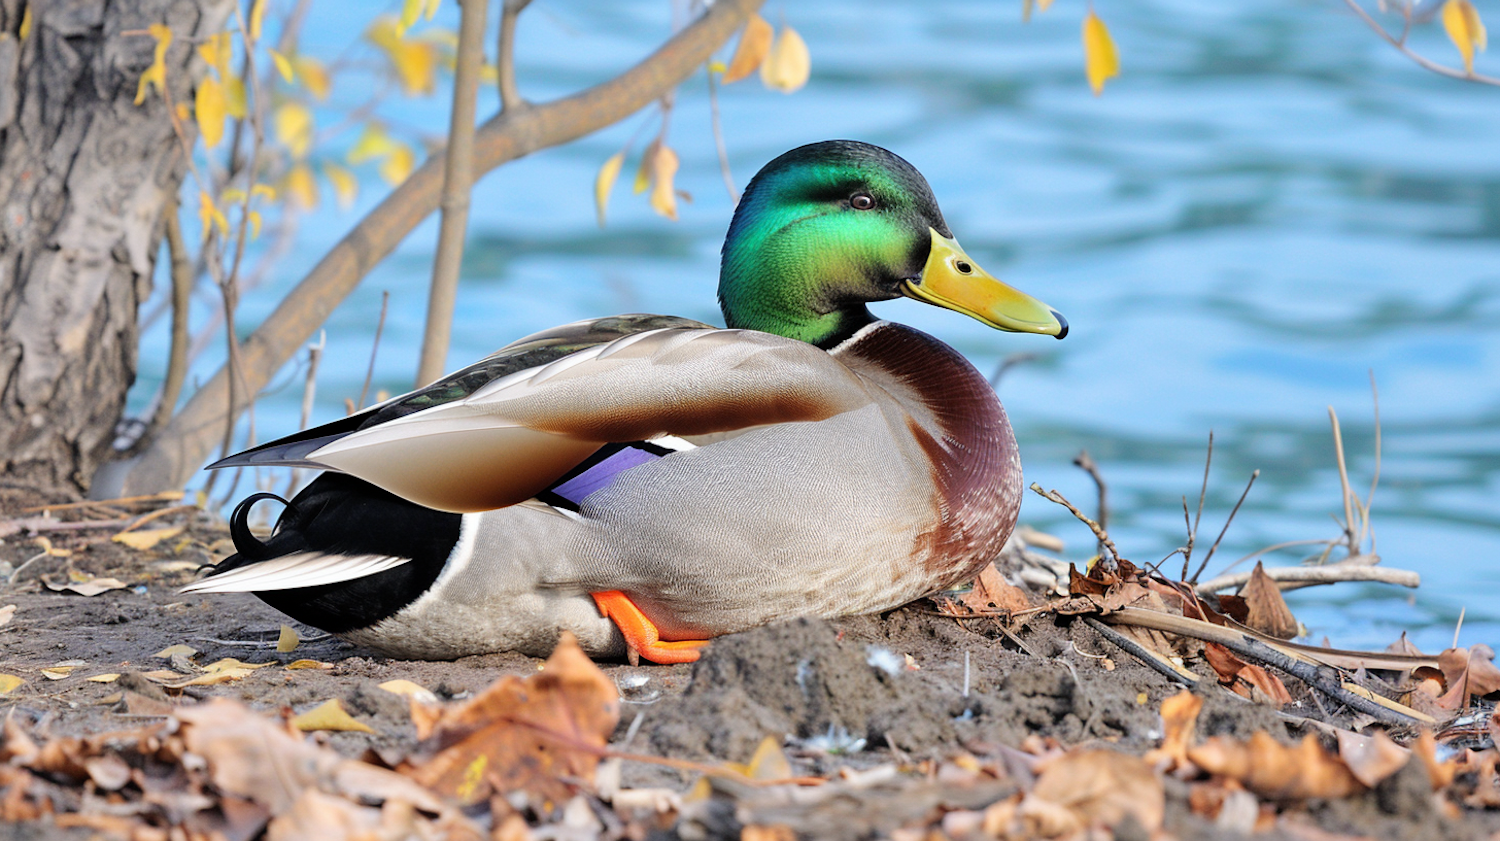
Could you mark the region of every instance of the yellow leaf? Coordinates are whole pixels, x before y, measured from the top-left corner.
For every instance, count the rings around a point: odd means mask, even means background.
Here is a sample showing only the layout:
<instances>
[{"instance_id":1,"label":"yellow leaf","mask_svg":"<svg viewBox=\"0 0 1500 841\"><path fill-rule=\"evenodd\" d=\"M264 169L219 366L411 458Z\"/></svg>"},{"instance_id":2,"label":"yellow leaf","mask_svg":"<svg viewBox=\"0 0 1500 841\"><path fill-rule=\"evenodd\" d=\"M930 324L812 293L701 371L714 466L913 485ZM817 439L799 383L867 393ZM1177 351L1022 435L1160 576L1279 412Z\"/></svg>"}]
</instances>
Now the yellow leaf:
<instances>
[{"instance_id":1,"label":"yellow leaf","mask_svg":"<svg viewBox=\"0 0 1500 841\"><path fill-rule=\"evenodd\" d=\"M388 16L383 16L375 21L366 33L366 37L385 52L390 60L405 93L412 95L431 92L435 86L438 57L438 45L431 41L404 38L398 21Z\"/></svg>"},{"instance_id":2,"label":"yellow leaf","mask_svg":"<svg viewBox=\"0 0 1500 841\"><path fill-rule=\"evenodd\" d=\"M181 655L190 657L198 652L197 650L185 644L175 644L164 649L151 656L158 658L169 659L175 656Z\"/></svg>"},{"instance_id":3,"label":"yellow leaf","mask_svg":"<svg viewBox=\"0 0 1500 841\"><path fill-rule=\"evenodd\" d=\"M249 227L249 232L251 239L258 239L262 226L262 216L258 211L249 210L246 217Z\"/></svg>"},{"instance_id":4,"label":"yellow leaf","mask_svg":"<svg viewBox=\"0 0 1500 841\"><path fill-rule=\"evenodd\" d=\"M189 120L191 116L191 111L187 104L182 102L175 103L174 111L176 118L179 123L183 123Z\"/></svg>"},{"instance_id":5,"label":"yellow leaf","mask_svg":"<svg viewBox=\"0 0 1500 841\"><path fill-rule=\"evenodd\" d=\"M1054 0L1037 0L1037 10L1040 12L1046 12Z\"/></svg>"},{"instance_id":6,"label":"yellow leaf","mask_svg":"<svg viewBox=\"0 0 1500 841\"><path fill-rule=\"evenodd\" d=\"M707 69L709 73L722 75L727 71L728 67L724 62L717 60L712 60L707 65Z\"/></svg>"},{"instance_id":7,"label":"yellow leaf","mask_svg":"<svg viewBox=\"0 0 1500 841\"><path fill-rule=\"evenodd\" d=\"M41 669L40 672L47 679L55 681L64 679L69 676L71 672L77 666L66 666L60 665Z\"/></svg>"},{"instance_id":8,"label":"yellow leaf","mask_svg":"<svg viewBox=\"0 0 1500 841\"><path fill-rule=\"evenodd\" d=\"M635 175L632 188L634 194L639 194L645 191L651 184L653 168L659 141L653 140L643 153Z\"/></svg>"},{"instance_id":9,"label":"yellow leaf","mask_svg":"<svg viewBox=\"0 0 1500 841\"><path fill-rule=\"evenodd\" d=\"M218 208L210 195L204 191L200 191L200 220L203 230L203 236L206 240L212 227L218 226L221 235L228 235L228 223L227 218L222 211Z\"/></svg>"},{"instance_id":10,"label":"yellow leaf","mask_svg":"<svg viewBox=\"0 0 1500 841\"><path fill-rule=\"evenodd\" d=\"M773 38L773 27L757 14L753 14L747 22L734 53L722 79L723 84L729 84L747 77L762 65L770 51Z\"/></svg>"},{"instance_id":11,"label":"yellow leaf","mask_svg":"<svg viewBox=\"0 0 1500 841\"><path fill-rule=\"evenodd\" d=\"M378 169L380 176L388 183L393 186L401 184L409 175L414 167L415 161L415 154L411 147L403 143L396 141L390 153L380 165Z\"/></svg>"},{"instance_id":12,"label":"yellow leaf","mask_svg":"<svg viewBox=\"0 0 1500 841\"><path fill-rule=\"evenodd\" d=\"M324 64L320 61L311 57L298 56L293 62L296 72L314 98L320 102L326 100L331 87L331 82L329 74Z\"/></svg>"},{"instance_id":13,"label":"yellow leaf","mask_svg":"<svg viewBox=\"0 0 1500 841\"><path fill-rule=\"evenodd\" d=\"M156 41L152 63L140 78L134 104L139 105L143 103L146 95L148 84L156 86L158 90L165 89L165 57L173 38L172 30L161 24L152 24L146 29Z\"/></svg>"},{"instance_id":14,"label":"yellow leaf","mask_svg":"<svg viewBox=\"0 0 1500 841\"><path fill-rule=\"evenodd\" d=\"M28 4L25 8L18 33L18 38L23 41L27 38L31 31L33 19L30 5Z\"/></svg>"},{"instance_id":15,"label":"yellow leaf","mask_svg":"<svg viewBox=\"0 0 1500 841\"><path fill-rule=\"evenodd\" d=\"M398 34L404 34L406 30L416 23L422 12L425 4L423 0L404 0L399 22Z\"/></svg>"},{"instance_id":16,"label":"yellow leaf","mask_svg":"<svg viewBox=\"0 0 1500 841\"><path fill-rule=\"evenodd\" d=\"M266 9L266 0L254 0L251 9L249 21L249 35L252 42L260 40Z\"/></svg>"},{"instance_id":17,"label":"yellow leaf","mask_svg":"<svg viewBox=\"0 0 1500 841\"><path fill-rule=\"evenodd\" d=\"M118 673L101 673L103 674L94 675L85 679L89 682L104 683L108 683L116 681L121 675Z\"/></svg>"},{"instance_id":18,"label":"yellow leaf","mask_svg":"<svg viewBox=\"0 0 1500 841\"><path fill-rule=\"evenodd\" d=\"M391 693L407 697L420 703L435 704L439 701L434 693L422 686L411 681L403 679L393 679L380 684L378 688Z\"/></svg>"},{"instance_id":19,"label":"yellow leaf","mask_svg":"<svg viewBox=\"0 0 1500 841\"><path fill-rule=\"evenodd\" d=\"M353 165L358 165L362 163L389 155L395 147L395 142L388 136L383 127L375 123L366 124L365 129L347 155L348 162Z\"/></svg>"},{"instance_id":20,"label":"yellow leaf","mask_svg":"<svg viewBox=\"0 0 1500 841\"><path fill-rule=\"evenodd\" d=\"M611 156L601 167L596 177L595 186L595 197L598 223L601 228L605 227L607 205L610 192L621 170L624 160L624 150Z\"/></svg>"},{"instance_id":21,"label":"yellow leaf","mask_svg":"<svg viewBox=\"0 0 1500 841\"><path fill-rule=\"evenodd\" d=\"M288 664L285 668L288 670L330 670L334 668L333 664L309 659L300 659Z\"/></svg>"},{"instance_id":22,"label":"yellow leaf","mask_svg":"<svg viewBox=\"0 0 1500 841\"><path fill-rule=\"evenodd\" d=\"M424 19L429 21L432 20L439 8L441 0L426 0L424 15Z\"/></svg>"},{"instance_id":23,"label":"yellow leaf","mask_svg":"<svg viewBox=\"0 0 1500 841\"><path fill-rule=\"evenodd\" d=\"M806 43L792 27L786 25L773 44L769 54L760 67L762 81L769 87L787 93L795 92L807 83L810 73L810 56Z\"/></svg>"},{"instance_id":24,"label":"yellow leaf","mask_svg":"<svg viewBox=\"0 0 1500 841\"><path fill-rule=\"evenodd\" d=\"M114 535L111 539L137 550L143 551L152 548L161 541L175 536L183 532L184 526L178 526L158 529L149 529L125 532Z\"/></svg>"},{"instance_id":25,"label":"yellow leaf","mask_svg":"<svg viewBox=\"0 0 1500 841\"><path fill-rule=\"evenodd\" d=\"M305 157L313 138L314 117L310 109L298 102L285 102L277 109L273 117L273 123L276 139L286 146L293 157L300 160Z\"/></svg>"},{"instance_id":26,"label":"yellow leaf","mask_svg":"<svg viewBox=\"0 0 1500 841\"><path fill-rule=\"evenodd\" d=\"M755 780L785 779L792 776L792 768L788 759L782 750L778 739L772 736L766 736L759 744L746 768L746 775Z\"/></svg>"},{"instance_id":27,"label":"yellow leaf","mask_svg":"<svg viewBox=\"0 0 1500 841\"><path fill-rule=\"evenodd\" d=\"M298 207L311 210L317 207L318 201L318 188L311 168L305 163L299 163L288 172L283 187L284 191Z\"/></svg>"},{"instance_id":28,"label":"yellow leaf","mask_svg":"<svg viewBox=\"0 0 1500 841\"><path fill-rule=\"evenodd\" d=\"M26 682L18 676L8 674L0 674L0 696L4 696L9 694Z\"/></svg>"},{"instance_id":29,"label":"yellow leaf","mask_svg":"<svg viewBox=\"0 0 1500 841\"><path fill-rule=\"evenodd\" d=\"M355 719L345 711L338 699L331 699L316 707L294 717L291 722L294 727L303 731L353 731L371 733L376 732L367 725Z\"/></svg>"},{"instance_id":30,"label":"yellow leaf","mask_svg":"<svg viewBox=\"0 0 1500 841\"><path fill-rule=\"evenodd\" d=\"M267 201L274 202L276 199L276 190L267 184L257 183L251 188L250 197L252 200L258 197L264 198Z\"/></svg>"},{"instance_id":31,"label":"yellow leaf","mask_svg":"<svg viewBox=\"0 0 1500 841\"><path fill-rule=\"evenodd\" d=\"M1082 33L1085 56L1087 78L1095 96L1101 95L1105 80L1119 75L1120 69L1116 47L1105 24L1091 10L1085 16Z\"/></svg>"},{"instance_id":32,"label":"yellow leaf","mask_svg":"<svg viewBox=\"0 0 1500 841\"><path fill-rule=\"evenodd\" d=\"M195 111L196 119L206 147L212 150L222 140L227 103L222 85L211 76L205 76L199 85L195 98Z\"/></svg>"},{"instance_id":33,"label":"yellow leaf","mask_svg":"<svg viewBox=\"0 0 1500 841\"><path fill-rule=\"evenodd\" d=\"M324 175L328 179L334 190L338 205L342 209L348 209L357 197L358 183L354 174L347 169L331 162L325 162L322 166Z\"/></svg>"},{"instance_id":34,"label":"yellow leaf","mask_svg":"<svg viewBox=\"0 0 1500 841\"><path fill-rule=\"evenodd\" d=\"M244 119L248 113L245 85L241 79L232 75L226 80L225 91L228 116L237 119Z\"/></svg>"},{"instance_id":35,"label":"yellow leaf","mask_svg":"<svg viewBox=\"0 0 1500 841\"><path fill-rule=\"evenodd\" d=\"M221 78L227 78L229 74L229 63L232 57L232 47L230 33L226 31L208 37L197 49L198 54L212 67L217 70Z\"/></svg>"},{"instance_id":36,"label":"yellow leaf","mask_svg":"<svg viewBox=\"0 0 1500 841\"><path fill-rule=\"evenodd\" d=\"M292 63L288 58L278 51L273 49L266 50L271 56L278 72L287 84L295 84L296 76Z\"/></svg>"},{"instance_id":37,"label":"yellow leaf","mask_svg":"<svg viewBox=\"0 0 1500 841\"><path fill-rule=\"evenodd\" d=\"M287 653L295 649L300 642L300 638L296 631L285 623L280 626L280 631L276 649L278 653Z\"/></svg>"},{"instance_id":38,"label":"yellow leaf","mask_svg":"<svg viewBox=\"0 0 1500 841\"><path fill-rule=\"evenodd\" d=\"M678 155L666 144L660 144L657 150L653 166L653 181L650 204L658 213L675 221L678 219L673 181L679 166Z\"/></svg>"},{"instance_id":39,"label":"yellow leaf","mask_svg":"<svg viewBox=\"0 0 1500 841\"><path fill-rule=\"evenodd\" d=\"M1463 60L1466 73L1473 75L1473 60L1475 51L1484 51L1487 46L1487 33L1477 11L1470 0L1450 0L1445 5L1442 12L1442 22L1450 39L1458 49Z\"/></svg>"}]
</instances>

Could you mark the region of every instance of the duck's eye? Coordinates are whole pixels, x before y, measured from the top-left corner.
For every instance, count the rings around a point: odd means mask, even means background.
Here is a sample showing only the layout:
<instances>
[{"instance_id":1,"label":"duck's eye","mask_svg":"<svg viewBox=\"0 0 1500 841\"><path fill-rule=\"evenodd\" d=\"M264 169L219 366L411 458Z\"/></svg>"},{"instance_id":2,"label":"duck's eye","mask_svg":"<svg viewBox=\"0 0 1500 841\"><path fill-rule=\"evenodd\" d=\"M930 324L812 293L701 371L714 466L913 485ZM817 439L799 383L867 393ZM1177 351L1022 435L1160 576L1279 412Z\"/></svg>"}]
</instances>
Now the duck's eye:
<instances>
[{"instance_id":1,"label":"duck's eye","mask_svg":"<svg viewBox=\"0 0 1500 841\"><path fill-rule=\"evenodd\" d=\"M849 199L850 206L854 209L859 210L869 210L874 208L875 202L871 196L865 193L857 193Z\"/></svg>"}]
</instances>

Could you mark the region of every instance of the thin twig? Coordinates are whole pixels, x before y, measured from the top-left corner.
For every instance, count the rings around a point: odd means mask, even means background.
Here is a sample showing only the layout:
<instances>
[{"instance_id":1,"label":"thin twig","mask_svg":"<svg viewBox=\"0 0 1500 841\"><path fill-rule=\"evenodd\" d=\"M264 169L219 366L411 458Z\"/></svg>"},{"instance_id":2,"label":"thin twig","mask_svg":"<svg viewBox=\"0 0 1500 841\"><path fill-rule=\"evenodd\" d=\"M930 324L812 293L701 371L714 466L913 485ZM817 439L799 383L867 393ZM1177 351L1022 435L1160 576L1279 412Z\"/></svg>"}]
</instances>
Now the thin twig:
<instances>
[{"instance_id":1,"label":"thin twig","mask_svg":"<svg viewBox=\"0 0 1500 841\"><path fill-rule=\"evenodd\" d=\"M361 409L365 407L368 392L373 376L378 349L381 339L384 323L386 319L389 297L389 290L382 290L382 303L374 337L366 375L362 385L358 402L356 409Z\"/></svg>"},{"instance_id":2,"label":"thin twig","mask_svg":"<svg viewBox=\"0 0 1500 841\"><path fill-rule=\"evenodd\" d=\"M1107 486L1096 464L1086 449L1081 451L1073 460L1073 464L1086 471L1096 484L1098 498L1097 509L1098 513L1097 520L1100 530L1107 531L1108 516L1107 493ZM1101 541L1097 551L1100 555L1104 549Z\"/></svg>"},{"instance_id":3,"label":"thin twig","mask_svg":"<svg viewBox=\"0 0 1500 841\"><path fill-rule=\"evenodd\" d=\"M997 389L1005 374L1015 367L1038 359L1041 355L1034 353L1013 353L1004 357L989 380L991 387Z\"/></svg>"},{"instance_id":4,"label":"thin twig","mask_svg":"<svg viewBox=\"0 0 1500 841\"><path fill-rule=\"evenodd\" d=\"M175 201L166 214L165 235L168 245L172 289L171 300L171 335L167 369L155 412L140 440L147 443L164 427L175 411L189 365L188 354L191 339L189 333L189 313L194 276L193 265L181 230L180 202Z\"/></svg>"},{"instance_id":5,"label":"thin twig","mask_svg":"<svg viewBox=\"0 0 1500 841\"><path fill-rule=\"evenodd\" d=\"M1376 582L1396 585L1415 589L1420 586L1420 576L1417 572L1392 568L1340 563L1317 566L1273 567L1264 569L1265 574L1278 584L1282 590L1297 589L1301 587L1346 582ZM1197 593L1205 595L1242 586L1249 580L1253 573L1236 573L1215 578L1196 586Z\"/></svg>"},{"instance_id":6,"label":"thin twig","mask_svg":"<svg viewBox=\"0 0 1500 841\"><path fill-rule=\"evenodd\" d=\"M1104 624L1094 617L1084 616L1083 622L1110 642L1135 657L1144 664L1172 680L1194 689L1204 690L1212 686L1213 680L1195 674L1183 667L1177 665L1166 658Z\"/></svg>"},{"instance_id":7,"label":"thin twig","mask_svg":"<svg viewBox=\"0 0 1500 841\"><path fill-rule=\"evenodd\" d=\"M515 75L514 58L515 29L517 17L532 0L501 0L502 4L497 50L497 83L502 105L502 113L511 114L527 105L519 93Z\"/></svg>"},{"instance_id":8,"label":"thin twig","mask_svg":"<svg viewBox=\"0 0 1500 841\"><path fill-rule=\"evenodd\" d=\"M439 379L445 370L467 227L473 178L473 154L480 66L483 62L483 38L488 0L463 0L447 152L440 206L440 227L430 287L426 321L415 384L419 388Z\"/></svg>"},{"instance_id":9,"label":"thin twig","mask_svg":"<svg viewBox=\"0 0 1500 841\"><path fill-rule=\"evenodd\" d=\"M1191 578L1185 579L1190 583L1195 583L1215 553L1238 511L1242 505L1258 476L1260 471L1256 469L1252 474L1241 496L1231 511L1218 537Z\"/></svg>"},{"instance_id":10,"label":"thin twig","mask_svg":"<svg viewBox=\"0 0 1500 841\"><path fill-rule=\"evenodd\" d=\"M1087 525L1093 533L1098 541L1108 552L1108 558L1100 557L1106 564L1106 569L1112 571L1118 568L1120 557L1114 544L1100 525L1086 516L1069 501L1055 490L1045 491L1036 483L1032 483L1030 489L1034 492L1053 502L1064 506L1078 519Z\"/></svg>"},{"instance_id":11,"label":"thin twig","mask_svg":"<svg viewBox=\"0 0 1500 841\"><path fill-rule=\"evenodd\" d=\"M735 186L728 158L727 148L722 127L717 86L714 79L714 75L711 71L706 74L708 87L711 123L721 174L733 206L739 202L739 193Z\"/></svg>"},{"instance_id":12,"label":"thin twig","mask_svg":"<svg viewBox=\"0 0 1500 841\"><path fill-rule=\"evenodd\" d=\"M1192 551L1196 542L1196 538L1206 498L1206 490L1209 479L1214 441L1214 432L1210 429L1204 472L1196 515L1187 528L1187 542L1185 548L1181 579L1186 580L1190 566ZM1186 500L1184 496L1184 515L1186 520L1188 515Z\"/></svg>"},{"instance_id":13,"label":"thin twig","mask_svg":"<svg viewBox=\"0 0 1500 841\"><path fill-rule=\"evenodd\" d=\"M1468 73L1444 66L1430 60L1408 48L1405 44L1406 33L1399 39L1392 36L1354 0L1344 0L1347 5L1389 44L1423 68L1447 77L1500 87L1500 79L1479 74ZM1409 31L1410 21L1409 16L1405 26Z\"/></svg>"},{"instance_id":14,"label":"thin twig","mask_svg":"<svg viewBox=\"0 0 1500 841\"><path fill-rule=\"evenodd\" d=\"M1345 515L1343 523L1346 544L1350 554L1357 554L1359 548L1356 540L1357 536L1353 518L1353 492L1349 482L1340 424L1334 408L1329 405L1328 412L1332 428L1336 459L1341 486L1342 499Z\"/></svg>"},{"instance_id":15,"label":"thin twig","mask_svg":"<svg viewBox=\"0 0 1500 841\"><path fill-rule=\"evenodd\" d=\"M321 358L326 345L326 331L320 331L319 341L308 346L308 366L305 379L301 409L299 431L308 429L315 400L317 375ZM292 468L284 497L290 500L301 483L303 472L303 468ZM377 325L377 342L380 327ZM368 372L365 386L368 386ZM382 317L385 310L382 306Z\"/></svg>"},{"instance_id":16,"label":"thin twig","mask_svg":"<svg viewBox=\"0 0 1500 841\"><path fill-rule=\"evenodd\" d=\"M1374 420L1374 464L1373 475L1369 491L1362 505L1362 525L1356 550L1363 546L1367 536L1371 543L1371 554L1375 552L1373 528L1368 512L1373 502L1373 496L1378 486L1381 470L1382 448L1379 396L1373 368L1368 371L1371 386Z\"/></svg>"}]
</instances>

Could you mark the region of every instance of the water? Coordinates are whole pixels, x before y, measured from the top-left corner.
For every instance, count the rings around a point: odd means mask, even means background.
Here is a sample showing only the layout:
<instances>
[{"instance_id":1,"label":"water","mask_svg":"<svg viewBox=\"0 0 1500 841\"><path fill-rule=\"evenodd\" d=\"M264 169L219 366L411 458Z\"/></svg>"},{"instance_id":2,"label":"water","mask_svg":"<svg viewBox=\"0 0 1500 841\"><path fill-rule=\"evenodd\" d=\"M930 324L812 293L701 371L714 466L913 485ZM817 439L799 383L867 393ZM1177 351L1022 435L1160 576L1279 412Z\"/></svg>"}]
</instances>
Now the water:
<instances>
[{"instance_id":1,"label":"water","mask_svg":"<svg viewBox=\"0 0 1500 841\"><path fill-rule=\"evenodd\" d=\"M942 336L987 371L1013 352L1037 356L1007 374L1000 388L1022 444L1027 479L1088 503L1094 488L1070 460L1086 447L1111 486L1111 533L1127 557L1153 563L1184 542L1181 498L1197 496L1209 430L1215 433L1214 464L1198 555L1213 540L1253 468L1262 473L1209 570L1270 543L1336 536L1342 508L1326 406L1341 416L1352 483L1364 493L1375 469L1370 371L1379 383L1384 454L1372 518L1384 562L1423 574L1419 593L1355 584L1301 591L1290 600L1314 638L1346 646L1382 646L1406 629L1425 650L1448 646L1461 609L1467 612L1459 642L1499 641L1500 405L1500 90L1440 78L1409 64L1333 0L1227 4L1151 1L1097 6L1118 41L1125 73L1097 100L1083 82L1078 4L1061 3L1023 27L1017 2L808 2L785 8L813 52L812 84L785 97L747 81L723 91L724 124L737 183L785 148L828 137L860 138L895 149L926 173L958 238L981 264L1062 310L1074 328L1066 342L999 333L958 315L904 300L876 306L877 313ZM583 317L646 310L715 321L717 251L731 211L713 150L703 77L683 85L670 141L683 157L679 185L695 196L676 225L656 217L621 183L603 232L595 226L590 188L597 166L653 118L640 116L593 137L502 167L477 186L450 366L455 368L525 333ZM414 371L436 222L420 227L331 318L314 422L335 419L361 386L383 289L393 301L376 367L375 387L403 392ZM669 30L667 3L639 0L607 6L541 2L524 15L518 65L523 92L541 101L601 80L636 60ZM253 326L380 192L371 182L353 212L323 209L304 220L302 238L267 289L244 301L242 325ZM302 375L289 369L257 413L262 438L295 429ZM1066 538L1073 557L1090 551L1090 535L1055 505L1030 497L1021 518ZM346 12L325 3L308 25L308 49L330 55L347 42ZM392 113L437 133L446 127L444 97L392 105ZM160 380L167 340L159 328L147 336L138 404ZM1417 32L1412 43L1435 60L1458 61L1438 29ZM219 363L210 352L197 369L205 376Z\"/></svg>"}]
</instances>

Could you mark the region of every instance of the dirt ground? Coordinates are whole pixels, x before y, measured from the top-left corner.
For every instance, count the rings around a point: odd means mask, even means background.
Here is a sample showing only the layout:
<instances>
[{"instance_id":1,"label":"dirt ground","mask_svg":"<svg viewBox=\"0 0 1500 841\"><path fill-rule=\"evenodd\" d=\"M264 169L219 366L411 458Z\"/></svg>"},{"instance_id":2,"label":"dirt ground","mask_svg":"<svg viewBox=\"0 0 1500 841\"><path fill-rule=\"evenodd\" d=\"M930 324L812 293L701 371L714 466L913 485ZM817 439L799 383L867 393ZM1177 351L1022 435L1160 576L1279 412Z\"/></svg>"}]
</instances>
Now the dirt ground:
<instances>
[{"instance_id":1,"label":"dirt ground","mask_svg":"<svg viewBox=\"0 0 1500 841\"><path fill-rule=\"evenodd\" d=\"M1161 743L1161 702L1181 689L1076 621L1042 615L1006 636L988 619L957 621L923 601L885 614L832 621L795 621L716 640L697 664L675 666L600 664L620 689L624 707L615 741L634 752L701 761L746 761L765 735L781 738L798 774L814 775L967 754L982 757L1040 736L1069 747L1091 743L1139 755ZM416 737L405 700L376 686L398 677L419 684L444 699L467 698L504 674L535 674L540 660L501 653L446 662L395 661L302 626L297 648L278 654L276 643L285 618L250 595L178 596L175 589L193 579L195 566L221 559L229 545L224 532L196 514L187 530L142 551L109 540L110 529L44 531L55 554L47 555L34 534L12 533L0 545L0 607L15 604L14 616L0 628L0 670L26 682L0 699L0 712L48 735L88 734L139 726L142 716L121 698L124 690L172 704L225 696L268 712L300 712L333 697L375 733L326 733L327 744L351 758L373 752L392 762L411 749ZM1283 826L1255 837L1489 838L1500 829L1496 812L1444 807L1407 768L1363 795L1298 806L1306 832L1289 834ZM918 778L865 803L824 804L789 821L802 838L884 837L945 795ZM1226 693L1206 695L1198 734L1246 737L1259 730L1287 743L1302 738L1305 725ZM190 670L224 658L271 665L219 685L192 686L170 695L137 673L166 669ZM1193 813L1185 788L1168 779L1166 831L1180 838L1238 838ZM626 762L623 784L687 789L695 774ZM52 592L40 580L66 581L69 572L115 578L128 586L89 596ZM187 663L154 655L178 643L196 650ZM739 837L733 821L699 830L702 837ZM0 506L0 522L27 516L14 498ZM1001 782L982 796L997 801L1015 788ZM34 837L42 830L0 830L0 838ZM296 660L318 661L328 668L285 669ZM151 527L189 521L165 516ZM109 683L89 678L118 673Z\"/></svg>"}]
</instances>

